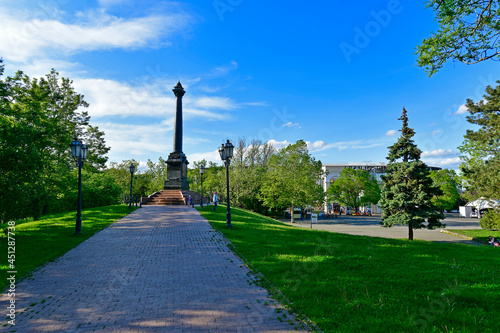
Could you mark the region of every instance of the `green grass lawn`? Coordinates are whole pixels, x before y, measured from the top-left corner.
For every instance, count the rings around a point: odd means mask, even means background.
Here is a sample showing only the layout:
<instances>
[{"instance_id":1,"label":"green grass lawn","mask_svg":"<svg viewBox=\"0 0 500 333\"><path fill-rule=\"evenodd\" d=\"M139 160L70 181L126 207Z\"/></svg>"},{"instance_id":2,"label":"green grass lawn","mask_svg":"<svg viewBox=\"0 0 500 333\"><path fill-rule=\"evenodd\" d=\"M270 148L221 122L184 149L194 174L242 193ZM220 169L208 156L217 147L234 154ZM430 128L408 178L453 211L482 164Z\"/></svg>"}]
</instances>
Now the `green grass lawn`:
<instances>
[{"instance_id":1,"label":"green grass lawn","mask_svg":"<svg viewBox=\"0 0 500 333\"><path fill-rule=\"evenodd\" d=\"M16 224L14 233L15 245L15 269L17 278L21 278L36 268L59 257L97 232L136 209L136 207L129 209L127 205L114 205L110 206L82 210L82 234L74 235L75 229L76 212L72 212L47 215L36 221L21 221ZM11 270L7 261L8 247L6 234L0 232L0 254L3 258L0 262L0 290L4 290L8 283L6 279L7 271ZM8 224L2 224L0 228L6 228Z\"/></svg>"},{"instance_id":2,"label":"green grass lawn","mask_svg":"<svg viewBox=\"0 0 500 333\"><path fill-rule=\"evenodd\" d=\"M211 211L212 207L205 207L200 211L214 227L222 232L257 271L264 276L292 302L291 309L300 311L317 324L320 329L326 332L496 332L500 323L500 252L498 248L457 244L375 238L334 233L292 227L254 213L232 208L232 230L225 227L225 207L221 205L215 213Z\"/></svg>"},{"instance_id":3,"label":"green grass lawn","mask_svg":"<svg viewBox=\"0 0 500 333\"><path fill-rule=\"evenodd\" d=\"M481 229L463 229L459 230L449 230L449 231L457 233L478 239L482 241L488 242L488 236L493 236L497 238L500 238L500 231L492 231Z\"/></svg>"}]
</instances>

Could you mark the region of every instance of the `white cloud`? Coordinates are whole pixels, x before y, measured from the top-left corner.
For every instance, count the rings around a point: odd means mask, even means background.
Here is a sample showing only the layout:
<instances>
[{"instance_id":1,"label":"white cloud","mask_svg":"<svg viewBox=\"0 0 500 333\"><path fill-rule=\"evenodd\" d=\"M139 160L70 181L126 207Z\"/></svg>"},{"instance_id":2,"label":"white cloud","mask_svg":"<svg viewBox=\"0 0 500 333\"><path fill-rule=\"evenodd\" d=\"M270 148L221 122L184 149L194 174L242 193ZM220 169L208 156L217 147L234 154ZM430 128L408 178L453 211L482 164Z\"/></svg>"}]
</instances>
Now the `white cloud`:
<instances>
[{"instance_id":1,"label":"white cloud","mask_svg":"<svg viewBox=\"0 0 500 333\"><path fill-rule=\"evenodd\" d=\"M230 98L224 97L197 97L199 98L195 98L192 102L195 106L202 108L209 108L207 109L213 108L217 109L230 110L238 107Z\"/></svg>"},{"instance_id":2,"label":"white cloud","mask_svg":"<svg viewBox=\"0 0 500 333\"><path fill-rule=\"evenodd\" d=\"M437 135L441 133L441 130L436 130L432 132L432 135Z\"/></svg>"},{"instance_id":3,"label":"white cloud","mask_svg":"<svg viewBox=\"0 0 500 333\"><path fill-rule=\"evenodd\" d=\"M315 143L311 144L309 149L313 152L318 152L334 148L341 150L350 149L364 149L376 147L383 145L383 141L379 139L373 139L371 140L359 140L343 142L325 143L322 141L316 141Z\"/></svg>"},{"instance_id":4,"label":"white cloud","mask_svg":"<svg viewBox=\"0 0 500 333\"><path fill-rule=\"evenodd\" d=\"M397 130L392 129L392 130L387 131L385 135L386 136L396 136L397 134Z\"/></svg>"},{"instance_id":5,"label":"white cloud","mask_svg":"<svg viewBox=\"0 0 500 333\"><path fill-rule=\"evenodd\" d=\"M201 137L194 137L196 138L191 137L183 136L183 143L186 144L192 144L197 145L201 143L207 143L212 142L212 140Z\"/></svg>"},{"instance_id":6,"label":"white cloud","mask_svg":"<svg viewBox=\"0 0 500 333\"><path fill-rule=\"evenodd\" d=\"M300 129L301 127L299 123L297 123L287 122L282 125L282 127L295 128Z\"/></svg>"},{"instance_id":7,"label":"white cloud","mask_svg":"<svg viewBox=\"0 0 500 333\"><path fill-rule=\"evenodd\" d=\"M216 113L205 110L187 107L183 107L183 117L186 119L195 118L204 118L204 120L222 120L226 118L227 117L225 114L221 113ZM189 103L186 103L187 106L189 106Z\"/></svg>"},{"instance_id":8,"label":"white cloud","mask_svg":"<svg viewBox=\"0 0 500 333\"><path fill-rule=\"evenodd\" d=\"M432 157L436 158L437 157L441 158L448 157L454 157L459 155L459 153L450 149L447 150L443 149L438 149L436 150L430 151L426 151L422 152L421 157L423 158Z\"/></svg>"},{"instance_id":9,"label":"white cloud","mask_svg":"<svg viewBox=\"0 0 500 333\"><path fill-rule=\"evenodd\" d=\"M50 18L31 18L11 12L7 13L4 8L0 8L0 53L7 60L18 62L27 62L31 59L56 56L62 53L70 54L76 52L119 48L134 49L168 44L168 38L181 29L185 28L192 19L184 14L156 15L127 19L111 16L104 11L84 13L80 15L82 21L74 23L67 23Z\"/></svg>"},{"instance_id":10,"label":"white cloud","mask_svg":"<svg viewBox=\"0 0 500 333\"><path fill-rule=\"evenodd\" d=\"M325 142L320 140L318 140L313 143L309 142L306 142L309 150L312 150L321 151L324 146L325 146Z\"/></svg>"},{"instance_id":11,"label":"white cloud","mask_svg":"<svg viewBox=\"0 0 500 333\"><path fill-rule=\"evenodd\" d=\"M465 104L462 104L454 114L457 115L463 114L468 112L468 109Z\"/></svg>"},{"instance_id":12,"label":"white cloud","mask_svg":"<svg viewBox=\"0 0 500 333\"><path fill-rule=\"evenodd\" d=\"M426 164L430 166L435 166L445 168L458 169L461 160L459 156L459 152L449 149L448 150L442 149L438 149L431 151L426 151L422 152L421 157Z\"/></svg>"},{"instance_id":13,"label":"white cloud","mask_svg":"<svg viewBox=\"0 0 500 333\"><path fill-rule=\"evenodd\" d=\"M247 102L245 103L240 103L240 105L251 106L269 106L269 104L265 102Z\"/></svg>"},{"instance_id":14,"label":"white cloud","mask_svg":"<svg viewBox=\"0 0 500 333\"><path fill-rule=\"evenodd\" d=\"M312 143L308 141L306 143L309 151L318 152L329 148L329 145L325 144L325 142L320 140L319 140ZM273 139L268 141L268 143L272 145L275 149L280 150L286 147L291 144L291 143L286 140L282 141L277 141Z\"/></svg>"},{"instance_id":15,"label":"white cloud","mask_svg":"<svg viewBox=\"0 0 500 333\"><path fill-rule=\"evenodd\" d=\"M382 143L364 143L362 142L358 144L354 144L350 147L353 149L365 149L377 147L382 145Z\"/></svg>"},{"instance_id":16,"label":"white cloud","mask_svg":"<svg viewBox=\"0 0 500 333\"><path fill-rule=\"evenodd\" d=\"M291 143L286 140L282 141L277 141L273 139L271 140L269 140L268 143L272 145L275 149L279 150L284 148L291 144Z\"/></svg>"},{"instance_id":17,"label":"white cloud","mask_svg":"<svg viewBox=\"0 0 500 333\"><path fill-rule=\"evenodd\" d=\"M99 4L103 7L107 7L108 8L113 6L127 4L131 2L131 0L98 0Z\"/></svg>"},{"instance_id":18,"label":"white cloud","mask_svg":"<svg viewBox=\"0 0 500 333\"><path fill-rule=\"evenodd\" d=\"M461 162L461 160L458 156L453 158L439 159L423 159L424 162L429 166L435 166L443 168L456 169L458 169Z\"/></svg>"},{"instance_id":19,"label":"white cloud","mask_svg":"<svg viewBox=\"0 0 500 333\"><path fill-rule=\"evenodd\" d=\"M163 80L141 86L136 86L112 80L98 79L74 79L75 90L84 95L86 100L90 105L88 112L91 117L117 116L124 117L137 115L144 117L158 117L170 119L172 122L175 115L175 97L169 89L165 89L165 86L174 86L174 81L167 83ZM235 103L228 98L218 97L199 97L194 96L183 100L183 116L187 119L194 117L212 120L224 119L225 115L220 112L213 112L209 109L228 110L238 107Z\"/></svg>"},{"instance_id":20,"label":"white cloud","mask_svg":"<svg viewBox=\"0 0 500 333\"><path fill-rule=\"evenodd\" d=\"M96 123L100 130L106 132L106 144L113 148L110 152L110 160L113 161L113 156L127 155L138 156L145 156L152 152L159 153L164 153L170 151L172 144L171 132L174 126L165 124L139 125L120 124L107 122L105 123Z\"/></svg>"},{"instance_id":21,"label":"white cloud","mask_svg":"<svg viewBox=\"0 0 500 333\"><path fill-rule=\"evenodd\" d=\"M85 101L90 102L89 113L92 117L115 116L129 116L133 115L150 116L160 116L173 115L175 111L175 96L167 96L156 90L137 87L111 80L99 79L74 79L75 90L85 95Z\"/></svg>"},{"instance_id":22,"label":"white cloud","mask_svg":"<svg viewBox=\"0 0 500 333\"><path fill-rule=\"evenodd\" d=\"M106 133L105 138L106 144L112 148L109 153L110 162L118 162L122 160L124 156L134 156L140 158L148 158L152 155L159 155L166 158L171 150L173 143L173 131L174 123L172 117L172 121L165 121L158 123L144 125L124 124L120 124L112 122L99 122L95 123L101 131ZM191 162L206 159L207 161L220 162L219 156L217 150L213 152L189 154L188 159ZM202 142L211 142L211 140L197 137L183 136L183 143L186 145L199 144Z\"/></svg>"},{"instance_id":23,"label":"white cloud","mask_svg":"<svg viewBox=\"0 0 500 333\"><path fill-rule=\"evenodd\" d=\"M198 89L204 92L209 93L215 93L223 89L223 87L219 86L214 86L202 85L204 86L199 86Z\"/></svg>"},{"instance_id":24,"label":"white cloud","mask_svg":"<svg viewBox=\"0 0 500 333\"><path fill-rule=\"evenodd\" d=\"M190 163L198 162L204 160L208 162L212 162L217 164L221 164L222 162L219 155L218 150L214 150L216 151L201 153L197 153L189 154L188 159Z\"/></svg>"},{"instance_id":25,"label":"white cloud","mask_svg":"<svg viewBox=\"0 0 500 333\"><path fill-rule=\"evenodd\" d=\"M379 140L371 140L365 141L359 140L355 141L345 142L325 143L322 139L314 142L306 141L308 151L316 153L323 151L334 148L341 150L348 149L362 149L371 148L379 146L383 144L383 142ZM267 141L272 144L278 150L283 148L291 144L291 143L286 140L282 141L271 140Z\"/></svg>"},{"instance_id":26,"label":"white cloud","mask_svg":"<svg viewBox=\"0 0 500 333\"><path fill-rule=\"evenodd\" d=\"M231 61L230 64L223 66L216 67L213 71L213 75L218 76L222 76L228 74L230 71L235 70L238 68L238 65L236 61Z\"/></svg>"},{"instance_id":27,"label":"white cloud","mask_svg":"<svg viewBox=\"0 0 500 333\"><path fill-rule=\"evenodd\" d=\"M33 78L43 77L50 72L52 68L53 68L63 76L66 77L65 72L69 72L74 73L78 70L80 65L77 63L64 60L51 59L45 58L39 59L32 59L26 63L20 64L13 62L8 62L4 63L6 75L12 76L20 69L29 76Z\"/></svg>"}]
</instances>

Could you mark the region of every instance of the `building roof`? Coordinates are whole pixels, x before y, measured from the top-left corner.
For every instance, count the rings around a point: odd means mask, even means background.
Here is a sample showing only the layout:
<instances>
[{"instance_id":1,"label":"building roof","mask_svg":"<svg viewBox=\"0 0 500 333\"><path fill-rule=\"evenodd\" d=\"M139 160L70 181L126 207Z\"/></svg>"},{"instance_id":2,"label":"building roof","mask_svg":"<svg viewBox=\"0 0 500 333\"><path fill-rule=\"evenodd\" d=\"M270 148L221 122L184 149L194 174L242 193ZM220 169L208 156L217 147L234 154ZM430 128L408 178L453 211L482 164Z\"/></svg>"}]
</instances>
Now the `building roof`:
<instances>
[{"instance_id":1,"label":"building roof","mask_svg":"<svg viewBox=\"0 0 500 333\"><path fill-rule=\"evenodd\" d=\"M387 164L382 162L374 163L357 163L349 162L349 163L331 164L323 164L323 166L329 167L329 166L333 167L340 166L379 166L387 166Z\"/></svg>"}]
</instances>

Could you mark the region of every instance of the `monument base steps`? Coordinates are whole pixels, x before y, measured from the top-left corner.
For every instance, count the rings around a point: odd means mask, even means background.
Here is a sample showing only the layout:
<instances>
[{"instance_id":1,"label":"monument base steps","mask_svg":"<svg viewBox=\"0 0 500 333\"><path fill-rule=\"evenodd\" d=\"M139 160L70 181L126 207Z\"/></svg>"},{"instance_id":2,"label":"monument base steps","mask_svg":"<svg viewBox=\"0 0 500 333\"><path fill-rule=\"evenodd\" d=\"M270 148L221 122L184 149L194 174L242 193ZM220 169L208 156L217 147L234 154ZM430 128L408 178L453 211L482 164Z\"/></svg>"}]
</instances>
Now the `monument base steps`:
<instances>
[{"instance_id":1,"label":"monument base steps","mask_svg":"<svg viewBox=\"0 0 500 333\"><path fill-rule=\"evenodd\" d=\"M146 198L143 196L143 205L186 205L187 201L184 197L182 192L179 190L162 190L155 193Z\"/></svg>"}]
</instances>

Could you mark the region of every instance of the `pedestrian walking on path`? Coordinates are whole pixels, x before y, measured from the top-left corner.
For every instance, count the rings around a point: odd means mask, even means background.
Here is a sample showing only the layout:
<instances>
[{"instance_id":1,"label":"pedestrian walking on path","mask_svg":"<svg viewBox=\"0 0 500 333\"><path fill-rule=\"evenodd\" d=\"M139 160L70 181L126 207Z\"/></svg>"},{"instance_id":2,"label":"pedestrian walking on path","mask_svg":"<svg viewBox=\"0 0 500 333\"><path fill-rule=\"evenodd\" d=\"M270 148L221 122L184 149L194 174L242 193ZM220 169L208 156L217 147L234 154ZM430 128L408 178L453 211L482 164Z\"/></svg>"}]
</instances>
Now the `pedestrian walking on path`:
<instances>
[{"instance_id":1,"label":"pedestrian walking on path","mask_svg":"<svg viewBox=\"0 0 500 333\"><path fill-rule=\"evenodd\" d=\"M218 196L217 191L215 191L213 196L213 200L214 204L213 211L215 211L218 203Z\"/></svg>"},{"instance_id":2,"label":"pedestrian walking on path","mask_svg":"<svg viewBox=\"0 0 500 333\"><path fill-rule=\"evenodd\" d=\"M211 226L197 211L185 206L145 206L94 235L58 259L33 272L32 276L17 283L15 299L16 311L15 326L4 326L2 331L31 332L72 332L76 331L117 332L289 332L295 328L285 320L281 321L275 307L266 290L248 282L254 280L251 273L239 258L229 250L227 240ZM9 295L1 295L0 300L2 307L10 302Z\"/></svg>"}]
</instances>

